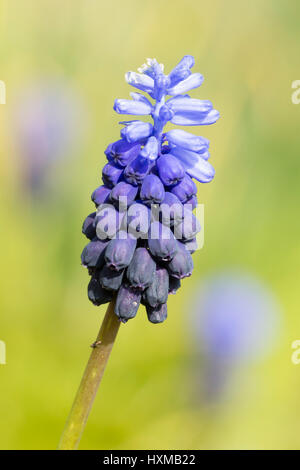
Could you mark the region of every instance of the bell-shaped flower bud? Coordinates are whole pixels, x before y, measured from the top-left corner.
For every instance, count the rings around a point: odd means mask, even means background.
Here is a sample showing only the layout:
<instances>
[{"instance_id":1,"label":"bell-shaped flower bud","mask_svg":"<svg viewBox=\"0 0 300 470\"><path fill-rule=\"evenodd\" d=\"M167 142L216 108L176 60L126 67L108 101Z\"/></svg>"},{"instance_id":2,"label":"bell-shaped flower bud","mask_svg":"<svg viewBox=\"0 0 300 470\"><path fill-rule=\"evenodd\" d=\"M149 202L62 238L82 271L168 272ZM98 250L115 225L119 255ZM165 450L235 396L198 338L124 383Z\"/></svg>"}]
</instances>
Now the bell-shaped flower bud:
<instances>
[{"instance_id":1,"label":"bell-shaped flower bud","mask_svg":"<svg viewBox=\"0 0 300 470\"><path fill-rule=\"evenodd\" d=\"M161 323L166 320L167 316L167 304L165 303L161 304L154 308L149 305L146 305L146 308L148 319L151 323Z\"/></svg>"},{"instance_id":2,"label":"bell-shaped flower bud","mask_svg":"<svg viewBox=\"0 0 300 470\"><path fill-rule=\"evenodd\" d=\"M124 274L124 270L118 271L116 271L112 269L105 265L101 270L99 276L99 281L102 287L105 289L113 291L117 291L120 287L121 286Z\"/></svg>"},{"instance_id":3,"label":"bell-shaped flower bud","mask_svg":"<svg viewBox=\"0 0 300 470\"><path fill-rule=\"evenodd\" d=\"M127 140L127 142L132 143L142 141L147 138L152 134L153 130L153 125L150 123L140 121L136 120L138 121L133 121L126 124L126 125L121 131L121 136L122 138Z\"/></svg>"},{"instance_id":4,"label":"bell-shaped flower bud","mask_svg":"<svg viewBox=\"0 0 300 470\"><path fill-rule=\"evenodd\" d=\"M156 258L166 261L170 260L174 255L176 251L177 247L177 243L173 233L169 228L163 225L157 221L153 221L150 226L148 238L148 244L151 254Z\"/></svg>"},{"instance_id":5,"label":"bell-shaped flower bud","mask_svg":"<svg viewBox=\"0 0 300 470\"><path fill-rule=\"evenodd\" d=\"M121 285L116 299L115 310L116 314L123 323L125 323L130 319L135 317L139 307L141 299L141 292L127 285Z\"/></svg>"},{"instance_id":6,"label":"bell-shaped flower bud","mask_svg":"<svg viewBox=\"0 0 300 470\"><path fill-rule=\"evenodd\" d=\"M145 177L142 184L140 192L140 198L145 204L149 205L162 202L164 198L165 194L164 186L158 177L154 174L150 174Z\"/></svg>"},{"instance_id":7,"label":"bell-shaped flower bud","mask_svg":"<svg viewBox=\"0 0 300 470\"><path fill-rule=\"evenodd\" d=\"M171 87L175 86L178 83L185 79L191 74L190 70L194 65L195 61L193 56L189 55L185 55L177 65L170 73L168 77L169 77Z\"/></svg>"},{"instance_id":8,"label":"bell-shaped flower bud","mask_svg":"<svg viewBox=\"0 0 300 470\"><path fill-rule=\"evenodd\" d=\"M191 255L184 245L177 241L177 246L178 248L175 254L167 266L168 271L171 276L176 278L181 279L188 277L192 274L193 266L193 261Z\"/></svg>"},{"instance_id":9,"label":"bell-shaped flower bud","mask_svg":"<svg viewBox=\"0 0 300 470\"><path fill-rule=\"evenodd\" d=\"M129 85L133 86L138 89L143 91L146 92L151 95L153 93L154 87L154 79L149 76L142 73L131 72L127 72L125 75L125 79Z\"/></svg>"},{"instance_id":10,"label":"bell-shaped flower bud","mask_svg":"<svg viewBox=\"0 0 300 470\"><path fill-rule=\"evenodd\" d=\"M135 202L128 208L127 215L127 231L131 234L136 238L147 238L149 228L151 220L151 212L149 208L145 205L139 202Z\"/></svg>"},{"instance_id":11,"label":"bell-shaped flower bud","mask_svg":"<svg viewBox=\"0 0 300 470\"><path fill-rule=\"evenodd\" d=\"M96 207L103 203L107 202L108 201L111 190L111 189L106 186L103 185L95 189L91 196L92 201L93 201L96 206Z\"/></svg>"},{"instance_id":12,"label":"bell-shaped flower bud","mask_svg":"<svg viewBox=\"0 0 300 470\"><path fill-rule=\"evenodd\" d=\"M172 227L182 221L184 213L184 206L180 201L175 194L165 191L165 197L162 203L159 207L160 215L159 219L165 226Z\"/></svg>"},{"instance_id":13,"label":"bell-shaped flower bud","mask_svg":"<svg viewBox=\"0 0 300 470\"><path fill-rule=\"evenodd\" d=\"M198 154L194 152L177 147L172 149L172 153L181 163L185 169L186 173L197 180L202 183L207 183L211 181L214 177L215 171L211 164L206 160L202 158L202 154Z\"/></svg>"},{"instance_id":14,"label":"bell-shaped flower bud","mask_svg":"<svg viewBox=\"0 0 300 470\"><path fill-rule=\"evenodd\" d=\"M187 202L192 196L196 195L197 191L197 188L195 184L189 175L185 175L185 176L182 181L175 186L170 189L171 193L176 195L178 198L183 204Z\"/></svg>"},{"instance_id":15,"label":"bell-shaped flower bud","mask_svg":"<svg viewBox=\"0 0 300 470\"><path fill-rule=\"evenodd\" d=\"M91 302L95 305L97 306L110 302L112 299L112 293L109 291L104 289L100 284L97 278L96 277L92 277L88 285L88 297Z\"/></svg>"},{"instance_id":16,"label":"bell-shaped flower bud","mask_svg":"<svg viewBox=\"0 0 300 470\"><path fill-rule=\"evenodd\" d=\"M91 268L101 268L104 263L104 254L107 246L109 242L96 239L94 239L86 245L82 252L81 257L81 261L83 266Z\"/></svg>"},{"instance_id":17,"label":"bell-shaped flower bud","mask_svg":"<svg viewBox=\"0 0 300 470\"><path fill-rule=\"evenodd\" d=\"M180 129L172 129L165 134L165 138L170 144L174 146L179 147L195 152L202 153L206 152L209 146L209 142L206 138L199 136L194 135L190 133Z\"/></svg>"},{"instance_id":18,"label":"bell-shaped flower bud","mask_svg":"<svg viewBox=\"0 0 300 470\"><path fill-rule=\"evenodd\" d=\"M171 95L175 95L184 94L192 89L200 87L203 82L204 78L200 73L195 73L188 76L188 77L181 81L179 83L172 87L168 88L168 94Z\"/></svg>"},{"instance_id":19,"label":"bell-shaped flower bud","mask_svg":"<svg viewBox=\"0 0 300 470\"><path fill-rule=\"evenodd\" d=\"M103 182L106 186L111 188L115 186L119 181L122 176L123 172L123 169L116 165L111 163L107 163L103 168L102 173L102 178Z\"/></svg>"},{"instance_id":20,"label":"bell-shaped flower bud","mask_svg":"<svg viewBox=\"0 0 300 470\"><path fill-rule=\"evenodd\" d=\"M130 143L123 139L121 139L113 143L109 144L105 152L107 158L110 162L120 166L124 167L134 158L139 154L141 147L140 143Z\"/></svg>"},{"instance_id":21,"label":"bell-shaped flower bud","mask_svg":"<svg viewBox=\"0 0 300 470\"><path fill-rule=\"evenodd\" d=\"M191 211L186 209L186 207L184 207L184 216L182 220L174 229L174 234L177 239L186 241L191 240L196 236L196 234L200 232L201 228L200 223L196 217Z\"/></svg>"},{"instance_id":22,"label":"bell-shaped flower bud","mask_svg":"<svg viewBox=\"0 0 300 470\"><path fill-rule=\"evenodd\" d=\"M129 234L123 231L117 233L117 238L110 240L105 251L105 261L107 266L115 270L119 271L123 269L129 265L132 259L136 246L137 240Z\"/></svg>"},{"instance_id":23,"label":"bell-shaped flower bud","mask_svg":"<svg viewBox=\"0 0 300 470\"><path fill-rule=\"evenodd\" d=\"M151 114L152 110L152 106L149 101L148 103L141 101L134 100L120 99L116 99L114 105L113 109L118 113L120 114L139 115L147 115Z\"/></svg>"},{"instance_id":24,"label":"bell-shaped flower bud","mask_svg":"<svg viewBox=\"0 0 300 470\"><path fill-rule=\"evenodd\" d=\"M150 285L143 294L143 298L144 302L154 308L161 304L163 304L167 302L169 290L169 275L166 269L162 267L157 267L155 274Z\"/></svg>"},{"instance_id":25,"label":"bell-shaped flower bud","mask_svg":"<svg viewBox=\"0 0 300 470\"><path fill-rule=\"evenodd\" d=\"M150 169L150 164L151 166L150 160L139 155L126 166L124 173L124 177L126 181L127 182L136 186L142 183L143 180L148 173Z\"/></svg>"},{"instance_id":26,"label":"bell-shaped flower bud","mask_svg":"<svg viewBox=\"0 0 300 470\"><path fill-rule=\"evenodd\" d=\"M176 157L170 154L165 154L160 156L156 162L159 175L161 180L165 186L171 186L175 185L181 181L182 181L185 175L185 170L184 168Z\"/></svg>"},{"instance_id":27,"label":"bell-shaped flower bud","mask_svg":"<svg viewBox=\"0 0 300 470\"><path fill-rule=\"evenodd\" d=\"M123 181L117 184L112 190L110 194L110 199L112 202L118 209L120 211L126 210L128 206L130 206L134 201L138 191L137 187Z\"/></svg>"},{"instance_id":28,"label":"bell-shaped flower bud","mask_svg":"<svg viewBox=\"0 0 300 470\"><path fill-rule=\"evenodd\" d=\"M124 218L124 212L118 212L112 204L104 204L99 207L94 223L96 228L96 232L98 239L102 240L106 240L107 238L111 238L115 237L116 233L120 230L123 218Z\"/></svg>"},{"instance_id":29,"label":"bell-shaped flower bud","mask_svg":"<svg viewBox=\"0 0 300 470\"><path fill-rule=\"evenodd\" d=\"M154 276L156 268L156 264L149 252L145 247L141 247L136 249L130 264L127 269L127 278L131 286L137 289L143 290L150 286Z\"/></svg>"},{"instance_id":30,"label":"bell-shaped flower bud","mask_svg":"<svg viewBox=\"0 0 300 470\"><path fill-rule=\"evenodd\" d=\"M96 212L94 212L87 216L83 223L82 229L82 233L89 239L92 240L96 235L96 231L94 225L94 221L96 216Z\"/></svg>"}]
</instances>

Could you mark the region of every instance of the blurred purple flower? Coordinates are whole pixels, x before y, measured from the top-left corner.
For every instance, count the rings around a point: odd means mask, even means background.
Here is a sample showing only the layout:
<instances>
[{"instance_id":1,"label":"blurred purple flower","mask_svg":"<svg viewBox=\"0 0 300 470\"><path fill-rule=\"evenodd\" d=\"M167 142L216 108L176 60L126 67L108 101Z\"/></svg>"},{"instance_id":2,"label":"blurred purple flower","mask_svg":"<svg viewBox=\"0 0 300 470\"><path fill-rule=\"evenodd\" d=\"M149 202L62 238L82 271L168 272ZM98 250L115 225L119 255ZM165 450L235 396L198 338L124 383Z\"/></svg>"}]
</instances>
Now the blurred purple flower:
<instances>
[{"instance_id":1,"label":"blurred purple flower","mask_svg":"<svg viewBox=\"0 0 300 470\"><path fill-rule=\"evenodd\" d=\"M196 355L202 361L201 386L205 396L211 400L222 395L237 368L262 359L273 347L279 330L280 308L274 295L261 281L247 274L236 271L226 271L212 277L204 282L201 293L197 293L201 299L192 310L194 314L192 320L192 332L195 341ZM197 370L200 362L197 360ZM198 369L196 375L200 373Z\"/></svg>"},{"instance_id":2,"label":"blurred purple flower","mask_svg":"<svg viewBox=\"0 0 300 470\"><path fill-rule=\"evenodd\" d=\"M17 155L21 165L23 185L31 192L43 193L47 185L50 172L58 161L66 158L78 147L84 120L80 100L71 92L67 83L46 80L38 82L27 88L23 89L14 107L12 127L13 139L17 146Z\"/></svg>"}]
</instances>

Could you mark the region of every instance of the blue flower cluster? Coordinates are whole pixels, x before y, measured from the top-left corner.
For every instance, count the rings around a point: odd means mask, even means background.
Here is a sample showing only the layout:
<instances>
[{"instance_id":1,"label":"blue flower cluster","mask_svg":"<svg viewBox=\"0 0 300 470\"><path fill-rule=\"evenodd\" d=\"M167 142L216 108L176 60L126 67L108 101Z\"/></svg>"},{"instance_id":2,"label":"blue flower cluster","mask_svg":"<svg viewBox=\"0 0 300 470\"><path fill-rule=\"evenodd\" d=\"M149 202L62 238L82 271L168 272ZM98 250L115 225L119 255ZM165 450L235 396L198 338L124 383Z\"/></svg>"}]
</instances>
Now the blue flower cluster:
<instances>
[{"instance_id":1,"label":"blue flower cluster","mask_svg":"<svg viewBox=\"0 0 300 470\"><path fill-rule=\"evenodd\" d=\"M168 75L164 74L162 64L151 58L137 73L129 71L126 75L126 81L132 86L149 95L150 99L140 92L131 92L132 100L116 99L113 109L120 114L152 117L152 123L136 119L122 122L121 139L109 145L105 151L108 162L102 170L103 184L93 192L92 198L97 210L86 218L83 225L83 233L91 240L81 254L82 264L88 268L91 278L88 288L88 297L96 306L108 302L116 295L115 312L123 323L135 316L141 303L145 305L149 321L159 323L167 318L167 300L169 293L174 294L180 286L180 280L191 275L193 267L192 254L196 248L195 236L201 228L192 211L197 207L197 190L193 178L203 183L211 182L215 172L209 161L209 140L175 128L164 133L164 127L168 122L183 126L206 125L215 123L219 117L211 102L192 98L186 93L202 84L203 76L199 73L191 73L195 58L186 55Z\"/></svg>"}]
</instances>

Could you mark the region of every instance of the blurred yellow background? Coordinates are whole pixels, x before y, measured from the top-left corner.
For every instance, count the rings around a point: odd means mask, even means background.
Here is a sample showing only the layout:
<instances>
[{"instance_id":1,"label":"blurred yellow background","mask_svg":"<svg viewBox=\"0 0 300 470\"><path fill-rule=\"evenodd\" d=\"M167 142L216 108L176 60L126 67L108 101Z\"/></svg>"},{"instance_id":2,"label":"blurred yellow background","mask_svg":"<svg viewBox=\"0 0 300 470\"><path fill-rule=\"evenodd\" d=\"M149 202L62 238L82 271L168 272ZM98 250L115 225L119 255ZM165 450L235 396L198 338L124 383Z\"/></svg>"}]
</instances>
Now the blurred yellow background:
<instances>
[{"instance_id":1,"label":"blurred yellow background","mask_svg":"<svg viewBox=\"0 0 300 470\"><path fill-rule=\"evenodd\" d=\"M118 117L112 110L114 98L127 98L132 89L124 82L125 71L137 69L149 57L156 57L168 72L186 54L195 55L195 70L206 77L202 87L192 93L193 97L211 99L221 118L216 125L192 130L211 140L211 162L216 170L216 177L210 185L199 185L200 202L205 204L205 247L194 256L196 267L193 275L169 301L169 319L162 325L149 324L142 306L136 319L122 325L80 447L86 449L299 449L300 388L300 367L291 362L291 342L300 338L299 264L300 260L299 181L299 134L300 106L292 104L292 82L300 78L299 33L299 2L278 0L228 1L104 0L2 0L0 4L0 79L6 83L6 105L0 105L0 214L1 224L0 340L6 343L7 365L0 365L0 449L52 449L56 447L82 373L105 311L105 306L98 308L89 303L86 293L88 276L80 264L80 254L86 242L81 232L82 220L94 209L89 195L100 183L106 145L119 137ZM225 399L208 405L197 388L202 379L202 358L198 355L193 330L191 310L201 305L200 287L207 277L232 268L242 269L269 287L280 306L280 330L268 353L253 361L239 364Z\"/></svg>"}]
</instances>

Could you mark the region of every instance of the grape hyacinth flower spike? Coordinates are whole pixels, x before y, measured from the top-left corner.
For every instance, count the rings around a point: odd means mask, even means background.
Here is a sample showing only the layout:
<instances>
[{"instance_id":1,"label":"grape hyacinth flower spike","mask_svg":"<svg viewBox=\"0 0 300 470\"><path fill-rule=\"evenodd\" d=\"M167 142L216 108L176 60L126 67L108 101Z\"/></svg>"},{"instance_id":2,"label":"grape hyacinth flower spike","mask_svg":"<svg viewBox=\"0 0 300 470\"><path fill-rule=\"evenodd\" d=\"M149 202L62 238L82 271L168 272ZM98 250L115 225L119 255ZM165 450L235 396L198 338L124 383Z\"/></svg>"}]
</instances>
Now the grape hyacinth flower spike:
<instances>
[{"instance_id":1,"label":"grape hyacinth flower spike","mask_svg":"<svg viewBox=\"0 0 300 470\"><path fill-rule=\"evenodd\" d=\"M192 255L196 249L195 237L201 228L193 212L197 204L197 187L194 180L205 184L214 178L214 169L209 162L209 141L204 137L176 128L165 130L165 126L169 123L181 126L200 126L213 124L218 120L219 114L210 101L190 97L188 93L202 85L203 75L190 72L195 62L193 56L185 55L169 74L165 74L163 65L151 58L136 72L128 72L125 76L126 82L136 90L130 93L132 99L116 99L113 108L119 114L134 117L120 122L122 126L119 139L108 145L105 151L107 162L102 171L103 184L94 190L91 197L97 209L85 219L82 230L89 241L82 253L82 264L87 268L91 279L88 285L88 297L95 306L110 302L107 312L88 364L60 443L60 449L77 447L89 412L120 324L134 318L138 313L140 303L146 307L146 316L151 323L161 323L167 319L167 295L176 293L180 287L182 279L191 275L193 268Z\"/></svg>"}]
</instances>

